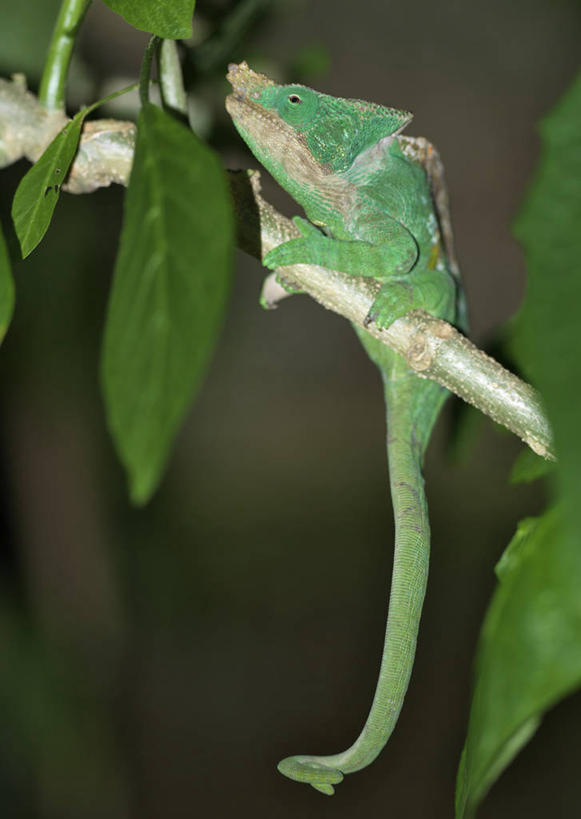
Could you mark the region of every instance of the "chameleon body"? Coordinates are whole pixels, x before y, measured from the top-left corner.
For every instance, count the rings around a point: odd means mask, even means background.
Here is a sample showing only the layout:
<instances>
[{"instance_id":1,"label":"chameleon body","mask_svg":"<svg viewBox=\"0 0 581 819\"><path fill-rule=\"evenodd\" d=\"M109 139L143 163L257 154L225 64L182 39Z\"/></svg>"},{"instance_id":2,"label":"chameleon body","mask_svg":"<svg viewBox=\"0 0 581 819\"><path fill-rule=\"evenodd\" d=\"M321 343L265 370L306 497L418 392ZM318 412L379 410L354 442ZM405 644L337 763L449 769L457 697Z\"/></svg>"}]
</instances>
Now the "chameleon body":
<instances>
[{"instance_id":1,"label":"chameleon body","mask_svg":"<svg viewBox=\"0 0 581 819\"><path fill-rule=\"evenodd\" d=\"M371 276L382 284L366 320L384 328L410 310L421 308L440 318L462 324L464 307L454 255L442 169L436 151L426 140L403 137L400 132L412 118L410 113L358 100L335 98L299 85L278 85L242 64L230 66L228 78L234 90L225 104L239 133L260 162L303 208L309 220L294 218L302 236L279 245L266 255L263 263L272 270L298 263L312 263L355 276ZM345 774L360 770L374 760L389 739L399 715L410 678L428 572L430 533L421 467L431 431L448 392L439 385L413 374L403 359L364 330L356 327L359 339L382 375L387 415L387 444L391 491L395 523L395 548L387 624L379 677L371 709L358 739L344 752L326 756L303 755L286 758L277 766L284 775L331 795Z\"/></svg>"}]
</instances>

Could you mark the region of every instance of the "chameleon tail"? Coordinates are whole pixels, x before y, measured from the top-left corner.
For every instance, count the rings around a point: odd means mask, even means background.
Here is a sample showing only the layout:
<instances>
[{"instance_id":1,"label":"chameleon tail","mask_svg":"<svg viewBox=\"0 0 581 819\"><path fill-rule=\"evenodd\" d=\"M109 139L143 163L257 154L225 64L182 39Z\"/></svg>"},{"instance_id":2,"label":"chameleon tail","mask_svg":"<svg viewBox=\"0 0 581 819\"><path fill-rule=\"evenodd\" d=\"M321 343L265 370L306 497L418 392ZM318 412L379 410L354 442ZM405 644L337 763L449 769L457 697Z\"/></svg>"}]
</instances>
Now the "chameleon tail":
<instances>
[{"instance_id":1,"label":"chameleon tail","mask_svg":"<svg viewBox=\"0 0 581 819\"><path fill-rule=\"evenodd\" d=\"M390 481L395 523L395 544L389 608L380 673L372 705L366 722L357 740L343 753L327 756L294 756L282 760L278 766L280 772L292 779L310 784L320 792L330 795L334 793L334 785L342 781L344 774L355 772L371 763L383 749L396 724L408 686L414 659L418 631L428 574L430 532L421 468L425 449L434 423L447 394L439 385L401 370L396 380L384 378L387 415L387 435Z\"/></svg>"}]
</instances>

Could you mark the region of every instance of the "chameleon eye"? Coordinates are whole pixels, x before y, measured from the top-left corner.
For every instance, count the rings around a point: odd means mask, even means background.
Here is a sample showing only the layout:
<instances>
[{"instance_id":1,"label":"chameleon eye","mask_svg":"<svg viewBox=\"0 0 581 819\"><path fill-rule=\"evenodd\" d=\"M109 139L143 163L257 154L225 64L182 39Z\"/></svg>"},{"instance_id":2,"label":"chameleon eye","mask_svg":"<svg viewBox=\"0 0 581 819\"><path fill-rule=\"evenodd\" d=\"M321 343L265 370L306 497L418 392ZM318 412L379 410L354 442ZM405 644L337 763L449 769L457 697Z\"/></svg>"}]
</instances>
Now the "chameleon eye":
<instances>
[{"instance_id":1,"label":"chameleon eye","mask_svg":"<svg viewBox=\"0 0 581 819\"><path fill-rule=\"evenodd\" d=\"M298 104L302 102L302 100L299 96L295 94L291 94L288 98L288 101L293 104Z\"/></svg>"}]
</instances>

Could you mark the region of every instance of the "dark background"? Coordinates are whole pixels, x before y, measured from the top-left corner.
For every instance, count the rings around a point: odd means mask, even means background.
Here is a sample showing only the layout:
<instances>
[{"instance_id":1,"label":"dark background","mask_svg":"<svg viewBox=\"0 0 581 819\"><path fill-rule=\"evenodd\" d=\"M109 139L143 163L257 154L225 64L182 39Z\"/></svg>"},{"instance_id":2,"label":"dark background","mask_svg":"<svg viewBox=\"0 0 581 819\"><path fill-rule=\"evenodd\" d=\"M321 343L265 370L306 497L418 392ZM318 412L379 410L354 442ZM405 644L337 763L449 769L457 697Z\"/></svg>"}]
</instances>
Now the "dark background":
<instances>
[{"instance_id":1,"label":"dark background","mask_svg":"<svg viewBox=\"0 0 581 819\"><path fill-rule=\"evenodd\" d=\"M519 442L450 400L434 435L425 469L432 527L432 568L412 682L396 732L376 763L341 783L332 801L277 774L276 762L291 753L336 753L354 741L371 702L383 637L392 549L392 520L385 463L383 410L379 380L347 323L300 296L267 314L256 304L263 271L255 260L238 255L230 310L208 379L184 426L162 487L146 510L130 509L122 473L106 431L98 388L99 341L121 217L122 190L106 190L87 197L63 196L48 236L26 263L15 264L17 312L0 357L2 566L0 616L0 800L6 817L175 819L192 816L335 817L383 815L408 819L452 817L456 767L465 735L474 651L480 624L494 585L493 567L521 517L539 512L546 497L541 485L510 487L507 479ZM409 133L428 136L439 148L446 166L458 252L464 276L474 341L498 349L501 328L521 303L526 282L522 255L509 230L539 152L535 124L564 91L578 69L581 8L573 1L385 2L276 2L229 58L271 70L284 80L306 46L330 57L328 71L310 82L327 93L369 99L416 112ZM571 817L578 812L578 732L581 704L578 694L558 706L488 797L479 817ZM97 97L103 82L136 77L145 38L96 1L87 18L71 85L72 106ZM34 87L57 3L39 1L1 10L0 65L4 74L26 70ZM208 134L229 167L256 167L221 110L227 83L209 78L195 92ZM2 173L3 224L12 194L26 164ZM198 28L231 4L199 1ZM294 206L274 190L273 201L292 214Z\"/></svg>"}]
</instances>

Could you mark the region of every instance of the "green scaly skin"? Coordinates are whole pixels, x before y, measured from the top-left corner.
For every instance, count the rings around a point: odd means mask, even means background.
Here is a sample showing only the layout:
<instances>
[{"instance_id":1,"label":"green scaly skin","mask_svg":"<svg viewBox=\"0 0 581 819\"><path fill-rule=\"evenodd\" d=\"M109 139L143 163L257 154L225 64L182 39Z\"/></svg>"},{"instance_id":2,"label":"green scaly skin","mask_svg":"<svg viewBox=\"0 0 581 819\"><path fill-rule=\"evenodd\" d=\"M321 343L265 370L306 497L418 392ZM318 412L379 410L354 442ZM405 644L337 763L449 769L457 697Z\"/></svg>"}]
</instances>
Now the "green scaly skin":
<instances>
[{"instance_id":1,"label":"green scaly skin","mask_svg":"<svg viewBox=\"0 0 581 819\"><path fill-rule=\"evenodd\" d=\"M310 221L294 218L302 236L274 248L263 261L271 270L298 263L316 264L348 274L373 277L383 284L366 320L383 329L412 309L422 309L451 322L463 319L460 287L429 177L428 165L399 133L412 118L409 113L361 101L334 98L298 85L280 86L242 64L230 66L228 77L234 90L225 103L235 125L254 155L304 209ZM448 393L437 384L414 375L401 357L364 331L355 327L361 343L382 374L387 416L387 444L391 491L395 522L395 549L387 625L379 679L369 715L359 737L345 752L327 756L300 755L283 759L278 766L282 774L330 795L345 774L360 770L375 759L389 739L397 721L410 679L427 579L429 556L429 524L421 468L430 433ZM432 147L424 141L425 157L431 156Z\"/></svg>"}]
</instances>

